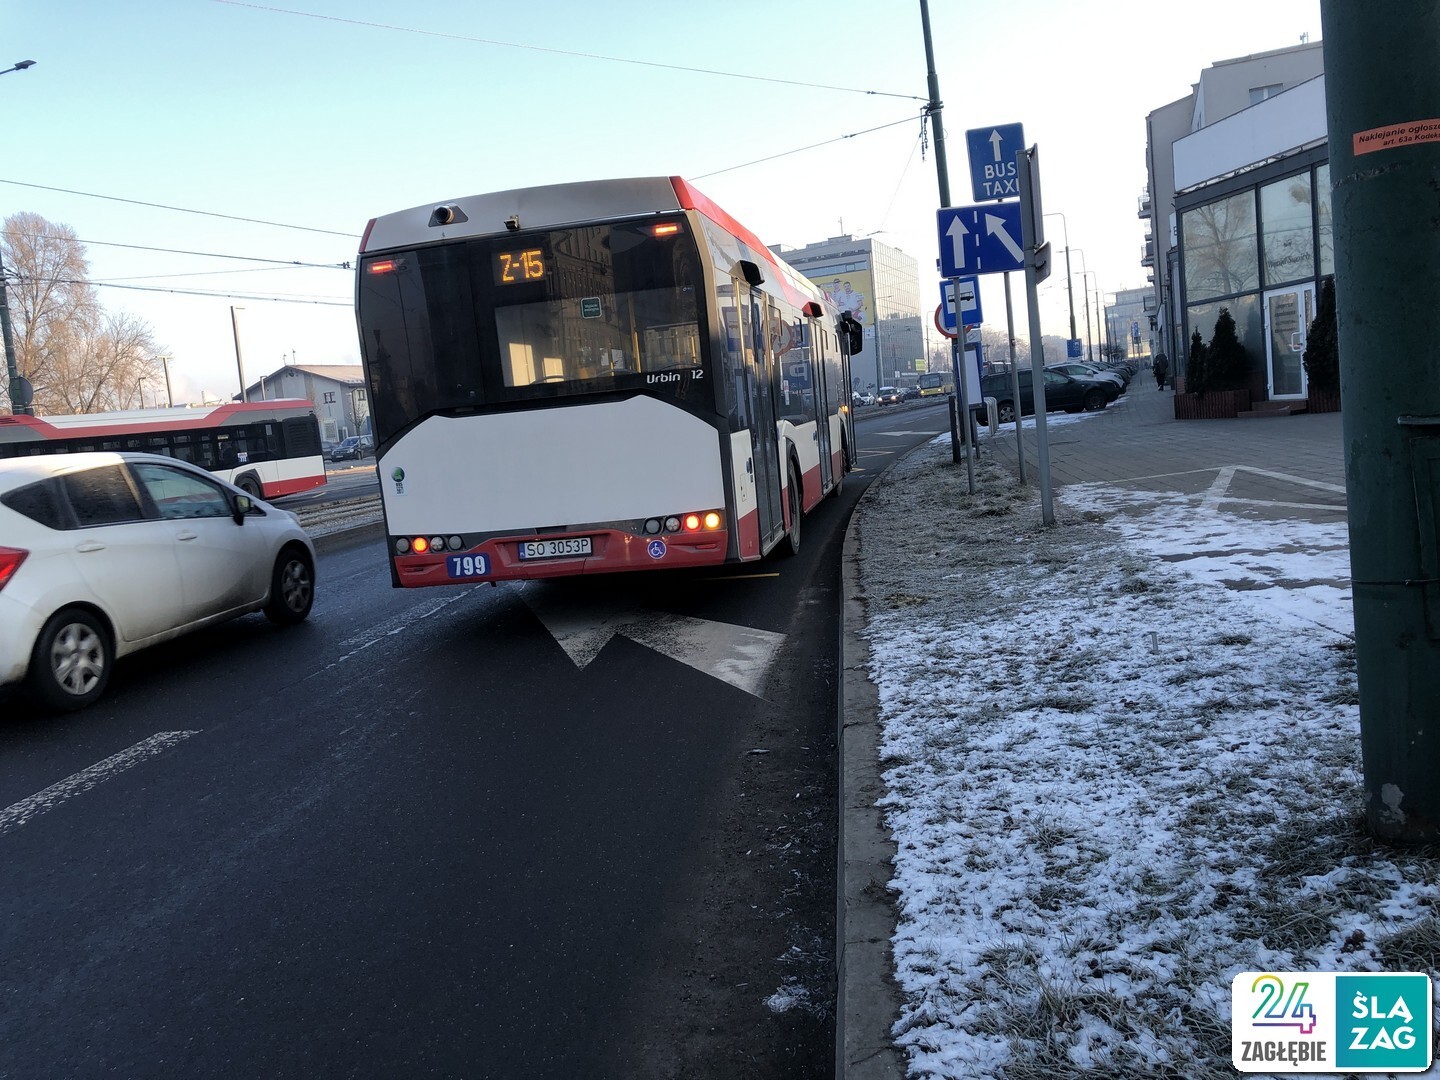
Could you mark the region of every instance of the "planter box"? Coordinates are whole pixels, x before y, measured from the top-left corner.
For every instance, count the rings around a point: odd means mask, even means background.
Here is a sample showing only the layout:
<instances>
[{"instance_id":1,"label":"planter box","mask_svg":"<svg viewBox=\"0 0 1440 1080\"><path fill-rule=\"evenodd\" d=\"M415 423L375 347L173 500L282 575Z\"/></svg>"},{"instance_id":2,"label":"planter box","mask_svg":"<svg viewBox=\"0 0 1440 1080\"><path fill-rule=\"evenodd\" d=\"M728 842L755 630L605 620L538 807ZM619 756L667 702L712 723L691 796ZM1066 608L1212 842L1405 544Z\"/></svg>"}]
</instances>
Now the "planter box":
<instances>
[{"instance_id":1,"label":"planter box","mask_svg":"<svg viewBox=\"0 0 1440 1080\"><path fill-rule=\"evenodd\" d=\"M1331 392L1310 390L1307 399L1307 411L1313 413L1340 411L1341 405L1339 392Z\"/></svg>"},{"instance_id":2,"label":"planter box","mask_svg":"<svg viewBox=\"0 0 1440 1080\"><path fill-rule=\"evenodd\" d=\"M1249 411L1251 396L1248 390L1207 391L1204 395L1191 393L1176 393L1174 397L1175 418L1179 420L1198 419L1236 418L1240 412Z\"/></svg>"}]
</instances>

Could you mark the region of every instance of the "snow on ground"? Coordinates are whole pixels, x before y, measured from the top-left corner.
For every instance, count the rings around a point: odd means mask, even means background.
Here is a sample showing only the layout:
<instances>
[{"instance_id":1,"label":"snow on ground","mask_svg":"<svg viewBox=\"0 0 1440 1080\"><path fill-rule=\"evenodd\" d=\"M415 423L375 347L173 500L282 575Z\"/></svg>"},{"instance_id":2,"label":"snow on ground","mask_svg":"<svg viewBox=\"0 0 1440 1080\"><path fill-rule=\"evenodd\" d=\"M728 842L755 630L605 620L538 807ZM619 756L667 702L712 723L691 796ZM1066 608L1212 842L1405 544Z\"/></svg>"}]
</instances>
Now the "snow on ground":
<instances>
[{"instance_id":1,"label":"snow on ground","mask_svg":"<svg viewBox=\"0 0 1440 1080\"><path fill-rule=\"evenodd\" d=\"M1435 970L1440 961L1440 878L1433 852L1403 853L1375 845L1364 832L1345 526L1242 520L1201 499L1087 484L1057 493L1057 526L1042 529L1037 495L987 455L978 462L975 497L943 438L888 471L861 504L862 583L868 607L871 676L880 694L885 813L898 846L893 887L900 914L893 955L906 1002L895 1030L914 1077L1234 1077L1230 1061L1230 980L1240 970Z\"/></svg>"}]
</instances>

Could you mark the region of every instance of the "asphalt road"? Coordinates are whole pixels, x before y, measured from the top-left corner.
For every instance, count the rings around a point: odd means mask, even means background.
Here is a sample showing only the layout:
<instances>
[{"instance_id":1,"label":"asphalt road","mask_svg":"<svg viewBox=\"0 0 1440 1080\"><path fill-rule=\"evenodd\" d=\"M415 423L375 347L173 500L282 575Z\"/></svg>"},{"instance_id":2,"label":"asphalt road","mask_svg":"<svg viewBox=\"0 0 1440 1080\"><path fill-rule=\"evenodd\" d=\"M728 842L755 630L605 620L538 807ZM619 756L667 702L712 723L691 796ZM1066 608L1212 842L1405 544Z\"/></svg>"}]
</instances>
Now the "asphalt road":
<instances>
[{"instance_id":1,"label":"asphalt road","mask_svg":"<svg viewBox=\"0 0 1440 1080\"><path fill-rule=\"evenodd\" d=\"M393 591L375 539L338 544L321 556L316 607L308 624L281 631L254 615L122 662L105 699L82 714L43 718L13 698L0 701L0 1046L0 1077L829 1077L833 1069L838 564L844 525L864 483L904 446L945 425L943 408L881 411L861 421L862 472L807 520L802 555L723 574Z\"/></svg>"}]
</instances>

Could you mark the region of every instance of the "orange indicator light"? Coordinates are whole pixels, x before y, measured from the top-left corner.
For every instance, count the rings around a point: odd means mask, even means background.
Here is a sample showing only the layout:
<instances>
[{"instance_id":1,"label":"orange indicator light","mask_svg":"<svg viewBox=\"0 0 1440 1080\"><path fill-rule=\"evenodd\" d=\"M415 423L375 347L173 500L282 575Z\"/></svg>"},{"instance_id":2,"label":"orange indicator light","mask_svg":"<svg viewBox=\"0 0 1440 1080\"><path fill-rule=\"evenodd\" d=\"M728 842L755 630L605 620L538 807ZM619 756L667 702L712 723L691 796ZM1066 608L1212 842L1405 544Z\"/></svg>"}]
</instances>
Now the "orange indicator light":
<instances>
[{"instance_id":1,"label":"orange indicator light","mask_svg":"<svg viewBox=\"0 0 1440 1080\"><path fill-rule=\"evenodd\" d=\"M430 548L429 541L423 537L416 537L412 544L412 550L417 554L425 554Z\"/></svg>"},{"instance_id":2,"label":"orange indicator light","mask_svg":"<svg viewBox=\"0 0 1440 1080\"><path fill-rule=\"evenodd\" d=\"M653 235L657 237L675 235L679 233L680 229L679 225L674 223L656 225L652 231Z\"/></svg>"},{"instance_id":3,"label":"orange indicator light","mask_svg":"<svg viewBox=\"0 0 1440 1080\"><path fill-rule=\"evenodd\" d=\"M721 516L717 513L712 511L707 513L704 517L704 527L708 530L715 530L721 527Z\"/></svg>"}]
</instances>

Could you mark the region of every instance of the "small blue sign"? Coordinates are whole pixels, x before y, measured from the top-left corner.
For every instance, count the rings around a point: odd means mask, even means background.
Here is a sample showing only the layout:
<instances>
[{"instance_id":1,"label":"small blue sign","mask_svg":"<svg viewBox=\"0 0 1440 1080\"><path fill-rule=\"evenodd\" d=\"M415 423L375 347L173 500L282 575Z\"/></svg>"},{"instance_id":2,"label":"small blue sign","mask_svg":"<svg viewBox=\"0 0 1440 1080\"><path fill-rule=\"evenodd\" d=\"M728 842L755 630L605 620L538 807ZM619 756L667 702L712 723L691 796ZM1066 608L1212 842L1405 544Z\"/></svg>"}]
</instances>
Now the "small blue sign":
<instances>
[{"instance_id":1,"label":"small blue sign","mask_svg":"<svg viewBox=\"0 0 1440 1080\"><path fill-rule=\"evenodd\" d=\"M1022 124L1014 123L967 130L966 137L974 198L978 201L1018 198L1020 194L1017 169L1017 154L1025 148Z\"/></svg>"},{"instance_id":2,"label":"small blue sign","mask_svg":"<svg viewBox=\"0 0 1440 1080\"><path fill-rule=\"evenodd\" d=\"M653 559L661 559L665 557L667 549L664 539L652 539L647 546L647 553Z\"/></svg>"},{"instance_id":3,"label":"small blue sign","mask_svg":"<svg viewBox=\"0 0 1440 1080\"><path fill-rule=\"evenodd\" d=\"M1025 269L1020 203L1013 202L944 208L937 211L941 277L951 277L1016 271Z\"/></svg>"},{"instance_id":4,"label":"small blue sign","mask_svg":"<svg viewBox=\"0 0 1440 1080\"><path fill-rule=\"evenodd\" d=\"M958 278L960 297L960 311L961 321L966 325L976 325L983 322L978 276ZM941 320L945 331L955 332L957 328L956 309L951 281L940 282L941 298Z\"/></svg>"},{"instance_id":5,"label":"small blue sign","mask_svg":"<svg viewBox=\"0 0 1440 1080\"><path fill-rule=\"evenodd\" d=\"M1073 338L1067 340L1067 359L1083 359L1084 353L1083 343L1081 339Z\"/></svg>"},{"instance_id":6,"label":"small blue sign","mask_svg":"<svg viewBox=\"0 0 1440 1080\"><path fill-rule=\"evenodd\" d=\"M463 555L449 555L446 560L447 572L447 577L452 580L460 580L485 576L489 573L488 558L482 554L471 553Z\"/></svg>"}]
</instances>

